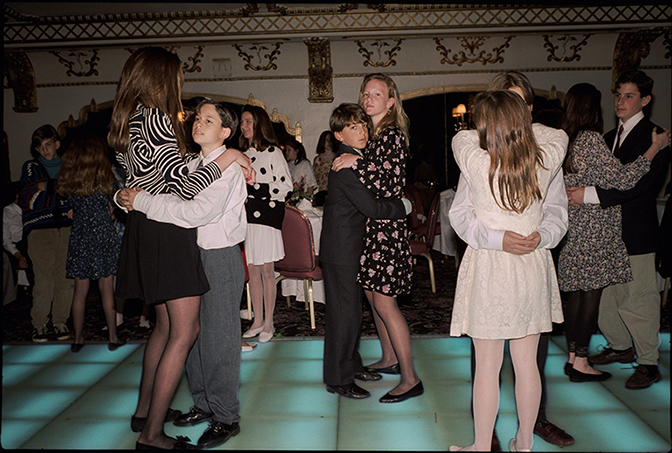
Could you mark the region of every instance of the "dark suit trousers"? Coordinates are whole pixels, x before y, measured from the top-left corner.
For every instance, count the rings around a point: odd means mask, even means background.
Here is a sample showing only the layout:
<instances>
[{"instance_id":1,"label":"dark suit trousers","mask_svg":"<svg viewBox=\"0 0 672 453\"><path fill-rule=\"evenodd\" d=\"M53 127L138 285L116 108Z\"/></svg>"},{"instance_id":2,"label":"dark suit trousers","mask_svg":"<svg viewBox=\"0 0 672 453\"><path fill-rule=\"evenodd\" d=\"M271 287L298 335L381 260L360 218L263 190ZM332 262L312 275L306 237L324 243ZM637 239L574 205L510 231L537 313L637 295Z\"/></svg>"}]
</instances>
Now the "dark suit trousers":
<instances>
[{"instance_id":1,"label":"dark suit trousers","mask_svg":"<svg viewBox=\"0 0 672 453\"><path fill-rule=\"evenodd\" d=\"M328 385L345 385L354 382L354 372L363 370L362 360L358 351L362 320L363 289L356 283L356 277L359 270L358 261L353 265L335 265L330 263L322 262L325 287L325 328L323 374L324 383Z\"/></svg>"}]
</instances>

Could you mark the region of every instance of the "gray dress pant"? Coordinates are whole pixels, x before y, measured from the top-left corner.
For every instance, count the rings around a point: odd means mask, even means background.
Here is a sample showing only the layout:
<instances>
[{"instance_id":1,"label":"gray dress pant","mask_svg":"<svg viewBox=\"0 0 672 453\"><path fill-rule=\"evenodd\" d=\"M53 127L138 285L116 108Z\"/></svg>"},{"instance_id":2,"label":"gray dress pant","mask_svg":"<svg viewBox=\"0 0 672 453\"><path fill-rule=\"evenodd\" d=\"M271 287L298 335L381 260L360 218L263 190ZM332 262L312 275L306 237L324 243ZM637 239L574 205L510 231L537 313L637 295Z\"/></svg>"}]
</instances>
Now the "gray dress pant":
<instances>
[{"instance_id":1,"label":"gray dress pant","mask_svg":"<svg viewBox=\"0 0 672 453\"><path fill-rule=\"evenodd\" d=\"M245 280L245 271L240 247L237 245L229 248L207 250L200 249L202 263L211 289L201 297L200 314L200 333L187 359L186 368L189 385L195 405L203 410L214 414L213 420L227 424L237 423L240 419L238 393L240 377L241 351L241 335L240 306Z\"/></svg>"}]
</instances>

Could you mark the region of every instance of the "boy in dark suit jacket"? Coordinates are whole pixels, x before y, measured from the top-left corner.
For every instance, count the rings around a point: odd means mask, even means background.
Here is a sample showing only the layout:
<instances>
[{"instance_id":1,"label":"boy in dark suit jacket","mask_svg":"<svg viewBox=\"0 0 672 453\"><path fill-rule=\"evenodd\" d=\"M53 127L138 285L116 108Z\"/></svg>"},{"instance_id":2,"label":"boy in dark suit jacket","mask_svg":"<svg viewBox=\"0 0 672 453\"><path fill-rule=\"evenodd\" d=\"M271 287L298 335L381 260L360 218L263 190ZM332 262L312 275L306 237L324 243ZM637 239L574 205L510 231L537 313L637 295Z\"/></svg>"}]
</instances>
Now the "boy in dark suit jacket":
<instances>
[{"instance_id":1,"label":"boy in dark suit jacket","mask_svg":"<svg viewBox=\"0 0 672 453\"><path fill-rule=\"evenodd\" d=\"M653 160L649 172L641 178L634 188L626 191L588 187L583 190L568 189L569 203L599 203L603 208L620 204L622 208L622 237L628 251L634 279L628 283L612 285L604 289L600 304L598 326L608 342L608 347L599 354L588 358L592 364L599 365L617 362L626 363L637 361L638 366L635 372L625 383L627 389L639 389L648 387L662 378L657 366L659 356L660 298L656 280L655 257L658 240L658 225L656 198L665 180L669 155L669 131L667 145ZM653 80L642 71L630 71L621 75L616 82L614 96L615 112L619 120L618 127L605 134L605 140L623 164L632 162L652 145L652 134L664 132L643 115L642 109L651 101Z\"/></svg>"},{"instance_id":2,"label":"boy in dark suit jacket","mask_svg":"<svg viewBox=\"0 0 672 453\"><path fill-rule=\"evenodd\" d=\"M367 371L364 367L358 350L362 319L363 292L356 282L367 218L384 219L402 219L411 211L409 200L378 198L362 184L351 169L344 169L338 172L330 171L328 178L328 194L325 206L320 246L320 259L323 269L326 299L323 379L329 392L356 399L368 398L371 393L355 384L354 379L372 381L381 379L381 375ZM360 155L368 140L368 116L358 104L341 104L331 115L330 126L336 138L342 142L336 154L349 153Z\"/></svg>"}]
</instances>

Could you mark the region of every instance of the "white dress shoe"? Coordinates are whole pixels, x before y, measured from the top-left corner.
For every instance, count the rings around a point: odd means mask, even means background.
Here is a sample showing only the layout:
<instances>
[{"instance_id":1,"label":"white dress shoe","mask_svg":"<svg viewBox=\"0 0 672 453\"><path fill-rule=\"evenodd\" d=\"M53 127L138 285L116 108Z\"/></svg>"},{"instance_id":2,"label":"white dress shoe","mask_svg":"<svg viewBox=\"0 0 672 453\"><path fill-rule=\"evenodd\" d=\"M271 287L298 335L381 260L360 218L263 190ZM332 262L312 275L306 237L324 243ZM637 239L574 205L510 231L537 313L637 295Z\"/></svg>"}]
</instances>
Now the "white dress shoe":
<instances>
[{"instance_id":1,"label":"white dress shoe","mask_svg":"<svg viewBox=\"0 0 672 453\"><path fill-rule=\"evenodd\" d=\"M263 330L263 326L260 327L255 329L250 329L244 333L242 337L245 338L252 338L260 334Z\"/></svg>"},{"instance_id":2,"label":"white dress shoe","mask_svg":"<svg viewBox=\"0 0 672 453\"><path fill-rule=\"evenodd\" d=\"M275 331L274 327L270 332L266 332L262 331L259 335L259 342L265 343L266 342L270 341L273 337Z\"/></svg>"}]
</instances>

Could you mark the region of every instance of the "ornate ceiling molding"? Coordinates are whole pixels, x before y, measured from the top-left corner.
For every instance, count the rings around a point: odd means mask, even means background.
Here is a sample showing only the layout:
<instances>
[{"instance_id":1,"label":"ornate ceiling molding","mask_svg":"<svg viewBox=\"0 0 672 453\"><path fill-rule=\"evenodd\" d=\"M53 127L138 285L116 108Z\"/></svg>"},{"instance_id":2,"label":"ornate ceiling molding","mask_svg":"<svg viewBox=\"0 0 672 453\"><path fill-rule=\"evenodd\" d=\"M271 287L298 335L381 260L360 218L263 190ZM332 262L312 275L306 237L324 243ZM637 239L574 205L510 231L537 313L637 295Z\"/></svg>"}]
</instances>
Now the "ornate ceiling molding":
<instances>
[{"instance_id":1,"label":"ornate ceiling molding","mask_svg":"<svg viewBox=\"0 0 672 453\"><path fill-rule=\"evenodd\" d=\"M473 28L487 29L489 33L515 28L543 30L577 30L626 28L669 24L672 20L672 5L563 6L499 5L377 4L373 5L353 4L289 7L270 4L262 11L252 3L245 8L208 11L179 11L164 13L143 13L45 17L22 14L4 5L3 41L6 48L39 48L70 47L95 43L114 45L142 42L216 41L227 42L288 35L302 39L312 36L348 36L364 32L394 31L396 36L418 34L458 32Z\"/></svg>"}]
</instances>

